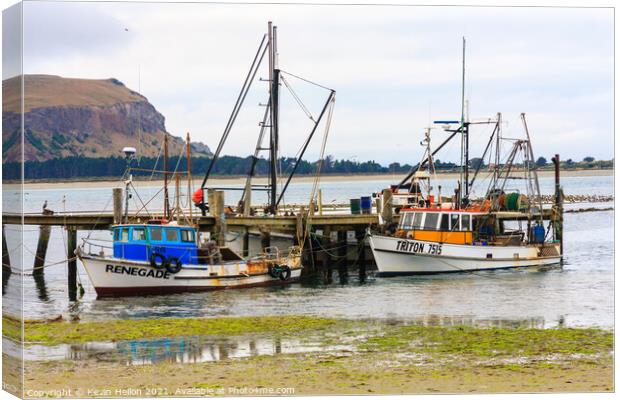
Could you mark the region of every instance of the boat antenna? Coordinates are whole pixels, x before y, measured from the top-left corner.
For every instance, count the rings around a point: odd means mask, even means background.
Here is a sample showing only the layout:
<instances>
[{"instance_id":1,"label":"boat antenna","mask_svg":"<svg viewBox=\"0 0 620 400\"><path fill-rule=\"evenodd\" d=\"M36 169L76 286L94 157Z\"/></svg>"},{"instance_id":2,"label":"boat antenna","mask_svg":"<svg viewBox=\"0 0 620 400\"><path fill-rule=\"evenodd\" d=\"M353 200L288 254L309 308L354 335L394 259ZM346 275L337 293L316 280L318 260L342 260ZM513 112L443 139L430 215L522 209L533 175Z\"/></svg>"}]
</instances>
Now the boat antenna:
<instances>
[{"instance_id":1,"label":"boat antenna","mask_svg":"<svg viewBox=\"0 0 620 400\"><path fill-rule=\"evenodd\" d=\"M126 163L126 170L124 175L125 191L125 206L124 217L123 219L125 223L128 223L128 213L130 193L130 187L132 184L131 163L134 158L135 160L136 149L133 147L124 147L122 151L125 153Z\"/></svg>"}]
</instances>

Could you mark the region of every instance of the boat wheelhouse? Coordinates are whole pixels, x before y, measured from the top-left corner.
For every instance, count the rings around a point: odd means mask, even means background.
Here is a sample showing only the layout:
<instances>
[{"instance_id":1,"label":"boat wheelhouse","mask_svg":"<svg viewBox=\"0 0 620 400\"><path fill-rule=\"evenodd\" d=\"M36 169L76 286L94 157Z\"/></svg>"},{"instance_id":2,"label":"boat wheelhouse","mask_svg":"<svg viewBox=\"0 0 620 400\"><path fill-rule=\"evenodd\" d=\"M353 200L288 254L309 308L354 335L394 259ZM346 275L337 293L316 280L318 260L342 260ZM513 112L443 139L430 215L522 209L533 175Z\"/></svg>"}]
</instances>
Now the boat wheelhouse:
<instances>
[{"instance_id":1,"label":"boat wheelhouse","mask_svg":"<svg viewBox=\"0 0 620 400\"><path fill-rule=\"evenodd\" d=\"M197 237L197 228L186 226L165 225L133 224L131 225L118 225L113 228L113 254L114 258L141 261L157 262L156 257L161 256L168 260L177 260L183 264L199 264Z\"/></svg>"},{"instance_id":2,"label":"boat wheelhouse","mask_svg":"<svg viewBox=\"0 0 620 400\"><path fill-rule=\"evenodd\" d=\"M484 213L472 211L414 208L409 209L402 209L400 212L400 219L395 236L410 239L455 244L473 244L472 219L476 216L483 216Z\"/></svg>"}]
</instances>

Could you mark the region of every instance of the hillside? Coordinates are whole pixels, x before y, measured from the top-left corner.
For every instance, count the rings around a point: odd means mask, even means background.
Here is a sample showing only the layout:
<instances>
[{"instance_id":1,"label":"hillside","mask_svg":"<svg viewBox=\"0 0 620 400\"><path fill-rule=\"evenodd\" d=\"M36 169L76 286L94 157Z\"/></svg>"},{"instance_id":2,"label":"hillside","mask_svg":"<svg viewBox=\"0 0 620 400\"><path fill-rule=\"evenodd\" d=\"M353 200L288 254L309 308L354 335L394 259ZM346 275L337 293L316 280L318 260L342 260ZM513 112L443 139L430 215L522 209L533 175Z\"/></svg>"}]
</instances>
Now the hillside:
<instances>
[{"instance_id":1,"label":"hillside","mask_svg":"<svg viewBox=\"0 0 620 400\"><path fill-rule=\"evenodd\" d=\"M182 150L183 140L166 132L165 119L145 97L130 89L117 79L78 79L47 75L25 75L24 80L24 123L25 127L24 150L25 161L44 161L57 158L70 157L102 158L122 155L121 149L126 146L136 147L142 157L157 157L163 144L163 134L169 134L170 154L178 155ZM18 76L3 81L3 112L2 116L3 162L20 161L20 80ZM194 156L211 156L208 146L201 143L192 143Z\"/></svg>"}]
</instances>

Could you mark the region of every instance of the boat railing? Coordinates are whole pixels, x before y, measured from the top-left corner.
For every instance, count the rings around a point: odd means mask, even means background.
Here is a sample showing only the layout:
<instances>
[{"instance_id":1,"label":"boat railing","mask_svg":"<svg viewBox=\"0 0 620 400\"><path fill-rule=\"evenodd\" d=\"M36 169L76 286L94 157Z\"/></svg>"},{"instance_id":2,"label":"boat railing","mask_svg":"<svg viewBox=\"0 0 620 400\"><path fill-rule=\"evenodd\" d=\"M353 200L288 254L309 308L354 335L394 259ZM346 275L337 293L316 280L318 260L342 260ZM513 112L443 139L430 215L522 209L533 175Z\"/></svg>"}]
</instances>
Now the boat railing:
<instances>
[{"instance_id":1,"label":"boat railing","mask_svg":"<svg viewBox=\"0 0 620 400\"><path fill-rule=\"evenodd\" d=\"M87 254L92 255L105 256L105 249L112 250L113 246L112 245L113 241L104 239L82 238L83 243L81 247L85 250L87 245ZM93 252L92 248L99 249L99 253Z\"/></svg>"},{"instance_id":2,"label":"boat railing","mask_svg":"<svg viewBox=\"0 0 620 400\"><path fill-rule=\"evenodd\" d=\"M301 246L296 245L294 246L289 247L289 252L288 256L289 258L300 257L302 253L302 249Z\"/></svg>"},{"instance_id":3,"label":"boat railing","mask_svg":"<svg viewBox=\"0 0 620 400\"><path fill-rule=\"evenodd\" d=\"M270 247L265 247L263 250L263 257L267 260L276 260L280 258L280 251L278 247L274 246L268 246Z\"/></svg>"}]
</instances>

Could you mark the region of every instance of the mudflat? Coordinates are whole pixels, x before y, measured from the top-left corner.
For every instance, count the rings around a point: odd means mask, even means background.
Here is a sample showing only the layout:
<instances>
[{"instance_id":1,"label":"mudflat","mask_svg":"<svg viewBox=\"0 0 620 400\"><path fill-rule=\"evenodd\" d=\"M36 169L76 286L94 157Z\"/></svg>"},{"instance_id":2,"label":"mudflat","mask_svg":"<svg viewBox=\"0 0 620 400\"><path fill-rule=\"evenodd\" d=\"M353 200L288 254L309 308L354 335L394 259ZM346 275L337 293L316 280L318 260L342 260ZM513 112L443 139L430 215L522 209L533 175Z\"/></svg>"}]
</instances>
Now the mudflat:
<instances>
[{"instance_id":1,"label":"mudflat","mask_svg":"<svg viewBox=\"0 0 620 400\"><path fill-rule=\"evenodd\" d=\"M187 335L199 335L207 339L253 338L292 339L313 344L303 350L232 358L222 357L215 361L181 363L168 360L147 365L131 365L125 355L120 358L105 354L75 359L25 362L25 397L121 397L125 396L280 395L466 393L541 392L613 392L613 331L595 328L556 328L457 326L426 326L405 321L351 320L305 316L275 316L270 317L202 318L185 320L187 329L180 329L183 318L132 321L68 322L28 322L25 329L26 341L36 341L41 345L57 345L61 343L88 343L97 331L97 341L116 343L133 339L141 331L140 340ZM5 335L10 338L17 333L10 328L15 322L5 319ZM5 356L6 365L15 365L18 360ZM4 368L5 381L17 378L7 375L10 369ZM124 323L129 333L122 333ZM132 328L137 321L141 326Z\"/></svg>"}]
</instances>

